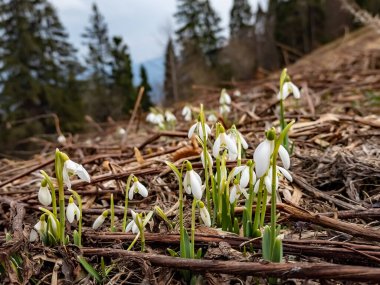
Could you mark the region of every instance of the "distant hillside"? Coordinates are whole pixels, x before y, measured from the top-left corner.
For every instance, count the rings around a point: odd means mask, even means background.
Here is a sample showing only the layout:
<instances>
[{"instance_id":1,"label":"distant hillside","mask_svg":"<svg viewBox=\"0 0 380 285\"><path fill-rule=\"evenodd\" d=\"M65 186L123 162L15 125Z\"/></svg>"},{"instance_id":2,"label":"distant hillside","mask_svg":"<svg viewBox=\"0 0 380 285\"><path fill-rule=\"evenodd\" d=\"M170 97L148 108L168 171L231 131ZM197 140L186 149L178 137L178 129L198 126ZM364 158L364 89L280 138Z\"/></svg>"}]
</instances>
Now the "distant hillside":
<instances>
[{"instance_id":1,"label":"distant hillside","mask_svg":"<svg viewBox=\"0 0 380 285\"><path fill-rule=\"evenodd\" d=\"M156 57L158 58L151 59L143 62L137 63L133 65L134 81L136 85L138 84L140 79L139 74L140 65L144 65L147 71L149 80L153 90L152 95L152 102L156 104L160 103L163 97L163 91L164 69L164 57Z\"/></svg>"}]
</instances>

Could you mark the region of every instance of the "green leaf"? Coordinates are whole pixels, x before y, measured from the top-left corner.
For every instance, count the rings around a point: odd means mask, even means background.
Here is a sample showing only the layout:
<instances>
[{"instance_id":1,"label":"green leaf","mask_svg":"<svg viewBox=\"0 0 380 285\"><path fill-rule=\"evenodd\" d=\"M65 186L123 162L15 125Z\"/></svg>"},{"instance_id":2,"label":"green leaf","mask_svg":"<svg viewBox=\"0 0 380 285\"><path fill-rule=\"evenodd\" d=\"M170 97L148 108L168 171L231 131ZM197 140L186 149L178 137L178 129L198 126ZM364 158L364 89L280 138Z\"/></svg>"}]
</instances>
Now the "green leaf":
<instances>
[{"instance_id":1,"label":"green leaf","mask_svg":"<svg viewBox=\"0 0 380 285\"><path fill-rule=\"evenodd\" d=\"M283 256L283 252L282 239L281 239L277 237L275 240L273 250L271 261L273 262L277 262L278 263L282 262Z\"/></svg>"},{"instance_id":2,"label":"green leaf","mask_svg":"<svg viewBox=\"0 0 380 285\"><path fill-rule=\"evenodd\" d=\"M182 177L179 170L178 169L174 164L168 161L165 161L165 162L171 169L176 175L178 180L181 181L182 178L180 177Z\"/></svg>"},{"instance_id":3,"label":"green leaf","mask_svg":"<svg viewBox=\"0 0 380 285\"><path fill-rule=\"evenodd\" d=\"M89 274L99 283L103 280L102 279L101 277L95 269L81 256L77 256L77 258L80 263Z\"/></svg>"},{"instance_id":4,"label":"green leaf","mask_svg":"<svg viewBox=\"0 0 380 285\"><path fill-rule=\"evenodd\" d=\"M197 259L201 259L202 255L202 248L199 248L197 251L195 258Z\"/></svg>"},{"instance_id":5,"label":"green leaf","mask_svg":"<svg viewBox=\"0 0 380 285\"><path fill-rule=\"evenodd\" d=\"M240 231L238 219L235 217L234 222L233 232L236 234L239 234Z\"/></svg>"},{"instance_id":6,"label":"green leaf","mask_svg":"<svg viewBox=\"0 0 380 285\"><path fill-rule=\"evenodd\" d=\"M169 248L167 248L167 250L172 257L179 257L178 253L173 250Z\"/></svg>"},{"instance_id":7,"label":"green leaf","mask_svg":"<svg viewBox=\"0 0 380 285\"><path fill-rule=\"evenodd\" d=\"M267 261L271 261L271 233L269 225L264 227L264 232L262 238L262 253L263 259Z\"/></svg>"}]
</instances>

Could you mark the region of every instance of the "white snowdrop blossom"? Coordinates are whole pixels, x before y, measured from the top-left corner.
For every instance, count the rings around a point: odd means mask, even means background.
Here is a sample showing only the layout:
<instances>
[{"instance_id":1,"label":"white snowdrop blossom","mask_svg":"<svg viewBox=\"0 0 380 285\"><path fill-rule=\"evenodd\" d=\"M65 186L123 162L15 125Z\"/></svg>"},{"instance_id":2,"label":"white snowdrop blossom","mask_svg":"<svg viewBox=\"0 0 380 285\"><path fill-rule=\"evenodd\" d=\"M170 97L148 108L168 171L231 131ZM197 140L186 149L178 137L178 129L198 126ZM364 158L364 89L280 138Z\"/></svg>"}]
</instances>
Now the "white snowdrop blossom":
<instances>
[{"instance_id":1,"label":"white snowdrop blossom","mask_svg":"<svg viewBox=\"0 0 380 285\"><path fill-rule=\"evenodd\" d=\"M38 238L38 234L36 230L32 229L30 232L29 239L30 242L33 242L37 240Z\"/></svg>"},{"instance_id":2,"label":"white snowdrop blossom","mask_svg":"<svg viewBox=\"0 0 380 285\"><path fill-rule=\"evenodd\" d=\"M247 200L249 195L248 196L247 190L246 188L240 187L240 185L236 182L230 189L230 203L232 204L237 201L240 197L240 196L242 193Z\"/></svg>"},{"instance_id":3,"label":"white snowdrop blossom","mask_svg":"<svg viewBox=\"0 0 380 285\"><path fill-rule=\"evenodd\" d=\"M208 164L209 168L211 166L212 168L213 164L213 160L212 157L208 151L206 150L207 155L208 159ZM203 167L204 169L205 167L205 158L204 151L202 151L201 156L201 160Z\"/></svg>"},{"instance_id":4,"label":"white snowdrop blossom","mask_svg":"<svg viewBox=\"0 0 380 285\"><path fill-rule=\"evenodd\" d=\"M219 113L222 115L226 115L230 113L231 111L231 109L229 105L224 105L226 104L222 105L219 108Z\"/></svg>"},{"instance_id":5,"label":"white snowdrop blossom","mask_svg":"<svg viewBox=\"0 0 380 285\"><path fill-rule=\"evenodd\" d=\"M218 119L214 114L210 114L209 116L208 114L207 121L208 121L212 123L216 123Z\"/></svg>"},{"instance_id":6,"label":"white snowdrop blossom","mask_svg":"<svg viewBox=\"0 0 380 285\"><path fill-rule=\"evenodd\" d=\"M235 97L240 97L241 95L241 94L240 90L235 90L233 94Z\"/></svg>"},{"instance_id":7,"label":"white snowdrop blossom","mask_svg":"<svg viewBox=\"0 0 380 285\"><path fill-rule=\"evenodd\" d=\"M236 144L233 139L222 130L219 134L214 143L213 148L213 157L218 158L220 154L220 151L224 149L225 148L228 152L229 160L233 160L237 158L237 148Z\"/></svg>"},{"instance_id":8,"label":"white snowdrop blossom","mask_svg":"<svg viewBox=\"0 0 380 285\"><path fill-rule=\"evenodd\" d=\"M165 112L165 120L168 122L175 122L177 120L174 114L171 112L167 110Z\"/></svg>"},{"instance_id":9,"label":"white snowdrop blossom","mask_svg":"<svg viewBox=\"0 0 380 285\"><path fill-rule=\"evenodd\" d=\"M202 189L202 182L200 176L191 168L192 169L187 168L189 169L187 170L183 181L183 185L185 190L187 194L192 194L197 200L201 200L203 192Z\"/></svg>"},{"instance_id":10,"label":"white snowdrop blossom","mask_svg":"<svg viewBox=\"0 0 380 285\"><path fill-rule=\"evenodd\" d=\"M277 192L279 185L279 178L278 180L279 175L283 175L285 178L291 182L293 180L291 175L285 168L278 166L276 166L276 180L275 178L276 183L275 188ZM269 194L270 193L271 195L272 190L272 186L273 170L272 166L271 166L268 172L267 176L265 176L264 181L266 187Z\"/></svg>"},{"instance_id":11,"label":"white snowdrop blossom","mask_svg":"<svg viewBox=\"0 0 380 285\"><path fill-rule=\"evenodd\" d=\"M278 153L285 169L289 169L290 167L290 157L288 152L281 144L278 151Z\"/></svg>"},{"instance_id":12,"label":"white snowdrop blossom","mask_svg":"<svg viewBox=\"0 0 380 285\"><path fill-rule=\"evenodd\" d=\"M120 127L117 129L117 135L120 137L125 136L123 135L127 132L126 131L124 128Z\"/></svg>"},{"instance_id":13,"label":"white snowdrop blossom","mask_svg":"<svg viewBox=\"0 0 380 285\"><path fill-rule=\"evenodd\" d=\"M225 89L223 89L221 93L221 95L219 101L220 105L230 105L231 103L231 98L228 93L227 93Z\"/></svg>"},{"instance_id":14,"label":"white snowdrop blossom","mask_svg":"<svg viewBox=\"0 0 380 285\"><path fill-rule=\"evenodd\" d=\"M78 222L81 214L79 208L74 202L72 197L69 198L69 203L66 210L66 216L69 223L72 223L74 220L75 218Z\"/></svg>"},{"instance_id":15,"label":"white snowdrop blossom","mask_svg":"<svg viewBox=\"0 0 380 285\"><path fill-rule=\"evenodd\" d=\"M45 215L42 215L40 219L34 226L30 234L29 240L32 242L38 239L37 238L36 232L41 236L46 234L47 226L47 224L45 220Z\"/></svg>"},{"instance_id":16,"label":"white snowdrop blossom","mask_svg":"<svg viewBox=\"0 0 380 285\"><path fill-rule=\"evenodd\" d=\"M42 184L38 192L38 199L41 204L45 206L49 206L52 202L52 198L51 193L47 186L48 185L42 186Z\"/></svg>"},{"instance_id":17,"label":"white snowdrop blossom","mask_svg":"<svg viewBox=\"0 0 380 285\"><path fill-rule=\"evenodd\" d=\"M134 176L134 182L129 190L129 200L133 200L133 197L135 193L138 193L145 198L146 197L148 196L148 191L146 187L141 183L139 181L136 176L135 178Z\"/></svg>"},{"instance_id":18,"label":"white snowdrop blossom","mask_svg":"<svg viewBox=\"0 0 380 285\"><path fill-rule=\"evenodd\" d=\"M230 130L229 134L231 138L232 138L236 145L237 145L238 141L238 139L240 143L243 148L244 149L248 149L248 144L242 134L235 128L234 128Z\"/></svg>"},{"instance_id":19,"label":"white snowdrop blossom","mask_svg":"<svg viewBox=\"0 0 380 285\"><path fill-rule=\"evenodd\" d=\"M154 113L152 112L148 114L146 118L146 121L153 124L161 126L164 122L165 119L163 115L159 113Z\"/></svg>"},{"instance_id":20,"label":"white snowdrop blossom","mask_svg":"<svg viewBox=\"0 0 380 285\"><path fill-rule=\"evenodd\" d=\"M190 138L192 137L195 132L202 141L203 141L204 137L202 125L203 124L199 121L197 122L191 126L188 132L188 138ZM205 123L205 127L206 135L205 133L206 139L206 140L208 139L208 135L211 134L211 130L209 126L206 124Z\"/></svg>"},{"instance_id":21,"label":"white snowdrop blossom","mask_svg":"<svg viewBox=\"0 0 380 285\"><path fill-rule=\"evenodd\" d=\"M71 188L70 175L76 175L81 179L89 183L90 183L91 179L88 173L83 166L79 164L72 161L72 160L69 159L65 161L63 169L63 180L69 190Z\"/></svg>"},{"instance_id":22,"label":"white snowdrop blossom","mask_svg":"<svg viewBox=\"0 0 380 285\"><path fill-rule=\"evenodd\" d=\"M57 141L59 143L63 145L66 143L66 137L62 134L58 136Z\"/></svg>"},{"instance_id":23,"label":"white snowdrop blossom","mask_svg":"<svg viewBox=\"0 0 380 285\"><path fill-rule=\"evenodd\" d=\"M283 84L282 93L282 95L279 91L277 95L278 100L284 100L291 94L293 94L296 99L299 99L300 97L300 91L298 87L291 82L286 82Z\"/></svg>"},{"instance_id":24,"label":"white snowdrop blossom","mask_svg":"<svg viewBox=\"0 0 380 285\"><path fill-rule=\"evenodd\" d=\"M182 113L181 113L184 118L185 121L191 121L192 117L192 112L190 107L189 106L185 106L182 110Z\"/></svg>"},{"instance_id":25,"label":"white snowdrop blossom","mask_svg":"<svg viewBox=\"0 0 380 285\"><path fill-rule=\"evenodd\" d=\"M97 218L94 222L92 226L93 229L96 230L103 224L108 215L108 210L105 210L101 215L97 217Z\"/></svg>"},{"instance_id":26,"label":"white snowdrop blossom","mask_svg":"<svg viewBox=\"0 0 380 285\"><path fill-rule=\"evenodd\" d=\"M233 176L236 177L240 172L241 174L239 185L241 188L245 188L248 186L249 182L250 172L249 174L250 168L248 165L243 165L245 166L239 166L234 168L233 172ZM255 184L256 182L256 175L254 171L252 171L252 184Z\"/></svg>"},{"instance_id":27,"label":"white snowdrop blossom","mask_svg":"<svg viewBox=\"0 0 380 285\"><path fill-rule=\"evenodd\" d=\"M133 235L134 234L138 234L140 231L137 225L136 220L137 219L139 219L139 223L142 224L141 217L135 211L131 210L132 218L133 218L128 224L126 227L125 232L128 232L132 230Z\"/></svg>"},{"instance_id":28,"label":"white snowdrop blossom","mask_svg":"<svg viewBox=\"0 0 380 285\"><path fill-rule=\"evenodd\" d=\"M199 203L200 215L203 222L207 227L210 227L211 225L211 220L210 215L208 211L203 202L200 201Z\"/></svg>"},{"instance_id":29,"label":"white snowdrop blossom","mask_svg":"<svg viewBox=\"0 0 380 285\"><path fill-rule=\"evenodd\" d=\"M257 177L259 178L263 176L267 171L270 165L270 158L272 153L274 149L274 142L275 141L266 139L262 142L261 142L255 150L253 158L255 163L255 168Z\"/></svg>"}]
</instances>

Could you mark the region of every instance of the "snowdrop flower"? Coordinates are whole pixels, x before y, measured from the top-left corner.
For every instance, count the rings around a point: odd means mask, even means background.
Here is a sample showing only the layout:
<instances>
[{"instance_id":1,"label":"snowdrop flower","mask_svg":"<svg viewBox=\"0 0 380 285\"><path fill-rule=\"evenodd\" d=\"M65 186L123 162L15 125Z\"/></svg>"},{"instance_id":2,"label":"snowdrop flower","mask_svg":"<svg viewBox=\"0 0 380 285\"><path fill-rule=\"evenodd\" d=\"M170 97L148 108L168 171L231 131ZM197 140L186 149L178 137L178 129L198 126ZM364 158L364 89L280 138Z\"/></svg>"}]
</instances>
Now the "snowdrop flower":
<instances>
[{"instance_id":1,"label":"snowdrop flower","mask_svg":"<svg viewBox=\"0 0 380 285\"><path fill-rule=\"evenodd\" d=\"M278 176L282 174L285 178L291 182L293 180L291 175L285 168L278 166L276 166L276 183L275 188L277 192L278 186L279 188ZM270 168L267 175L264 179L264 182L268 192L269 193L271 194L272 190L272 187L273 169L271 166Z\"/></svg>"},{"instance_id":2,"label":"snowdrop flower","mask_svg":"<svg viewBox=\"0 0 380 285\"><path fill-rule=\"evenodd\" d=\"M206 150L207 155L208 159L208 164L209 162L208 166L210 166L210 164L212 168L213 164L213 160L212 157L208 151ZM204 153L202 150L201 156L201 160L203 167L204 169L205 167L205 158Z\"/></svg>"},{"instance_id":3,"label":"snowdrop flower","mask_svg":"<svg viewBox=\"0 0 380 285\"><path fill-rule=\"evenodd\" d=\"M43 214L37 224L36 223L30 233L29 240L31 242L33 242L37 240L39 234L40 236L45 235L47 228L47 224L45 220L45 214Z\"/></svg>"},{"instance_id":4,"label":"snowdrop flower","mask_svg":"<svg viewBox=\"0 0 380 285\"><path fill-rule=\"evenodd\" d=\"M291 175L285 168L278 166L277 167L277 168L282 175L289 181L292 182L293 180L292 176Z\"/></svg>"},{"instance_id":5,"label":"snowdrop flower","mask_svg":"<svg viewBox=\"0 0 380 285\"><path fill-rule=\"evenodd\" d=\"M43 180L41 183L40 190L39 188L38 195L38 199L41 204L45 206L49 206L52 202L52 198L50 190L48 188L46 180Z\"/></svg>"},{"instance_id":6,"label":"snowdrop flower","mask_svg":"<svg viewBox=\"0 0 380 285\"><path fill-rule=\"evenodd\" d=\"M262 142L260 143L256 149L255 149L253 158L255 163L255 168L257 177L262 177L267 171L270 165L270 158L274 149L274 139L270 140L267 138Z\"/></svg>"},{"instance_id":7,"label":"snowdrop flower","mask_svg":"<svg viewBox=\"0 0 380 285\"><path fill-rule=\"evenodd\" d=\"M226 115L231 112L231 109L229 105L221 105L219 108L219 113L223 115Z\"/></svg>"},{"instance_id":8,"label":"snowdrop flower","mask_svg":"<svg viewBox=\"0 0 380 285\"><path fill-rule=\"evenodd\" d=\"M210 215L207 209L202 201L199 201L199 203L200 215L203 222L207 227L209 227L211 226L211 222Z\"/></svg>"},{"instance_id":9,"label":"snowdrop flower","mask_svg":"<svg viewBox=\"0 0 380 285\"><path fill-rule=\"evenodd\" d=\"M237 145L238 137L240 143L243 148L244 149L248 149L248 145L245 139L241 133L236 129L235 125L233 125L231 129L229 131L230 136Z\"/></svg>"},{"instance_id":10,"label":"snowdrop flower","mask_svg":"<svg viewBox=\"0 0 380 285\"><path fill-rule=\"evenodd\" d=\"M285 82L283 85L282 91L282 95L280 91L277 95L278 100L284 100L291 94L293 94L296 99L299 99L300 97L300 91L298 87L291 82Z\"/></svg>"},{"instance_id":11,"label":"snowdrop flower","mask_svg":"<svg viewBox=\"0 0 380 285\"><path fill-rule=\"evenodd\" d=\"M185 106L182 110L182 113L181 113L184 118L185 121L191 121L192 117L192 112L190 107L189 106Z\"/></svg>"},{"instance_id":12,"label":"snowdrop flower","mask_svg":"<svg viewBox=\"0 0 380 285\"><path fill-rule=\"evenodd\" d=\"M69 203L66 210L66 216L69 223L72 223L74 221L75 217L78 222L81 214L79 209L77 205L75 204L72 196L70 196L69 201Z\"/></svg>"},{"instance_id":13,"label":"snowdrop flower","mask_svg":"<svg viewBox=\"0 0 380 285\"><path fill-rule=\"evenodd\" d=\"M174 114L171 112L167 110L165 112L165 118L167 122L175 122L177 120Z\"/></svg>"},{"instance_id":14,"label":"snowdrop flower","mask_svg":"<svg viewBox=\"0 0 380 285\"><path fill-rule=\"evenodd\" d=\"M240 90L235 90L233 94L235 97L240 97L241 95L241 94Z\"/></svg>"},{"instance_id":15,"label":"snowdrop flower","mask_svg":"<svg viewBox=\"0 0 380 285\"><path fill-rule=\"evenodd\" d=\"M72 161L72 160L69 159L64 162L63 173L63 180L69 190L71 188L70 175L76 175L81 179L89 183L90 183L90 177L88 173L83 166L79 164Z\"/></svg>"},{"instance_id":16,"label":"snowdrop flower","mask_svg":"<svg viewBox=\"0 0 380 285\"><path fill-rule=\"evenodd\" d=\"M221 95L219 101L220 105L230 105L231 103L231 98L228 93L227 93L225 89L223 89L221 93Z\"/></svg>"},{"instance_id":17,"label":"snowdrop flower","mask_svg":"<svg viewBox=\"0 0 380 285\"><path fill-rule=\"evenodd\" d=\"M204 136L203 132L202 123L199 121L197 122L191 126L188 132L188 138L190 138L193 136L194 132L198 135L199 138L203 141L204 138L202 137ZM205 125L205 129L206 133L205 135L207 140L209 134L211 134L211 130L209 126L206 123Z\"/></svg>"},{"instance_id":18,"label":"snowdrop flower","mask_svg":"<svg viewBox=\"0 0 380 285\"><path fill-rule=\"evenodd\" d=\"M117 129L117 134L119 137L123 137L126 132L126 130L124 128L120 127Z\"/></svg>"},{"instance_id":19,"label":"snowdrop flower","mask_svg":"<svg viewBox=\"0 0 380 285\"><path fill-rule=\"evenodd\" d=\"M250 172L249 174L250 169L250 165L249 167L247 162L247 165L235 167L233 171L233 176L237 176L240 172L241 174L239 185L241 188L245 188L248 186L249 182ZM252 171L252 184L255 184L256 182L256 175L254 171Z\"/></svg>"},{"instance_id":20,"label":"snowdrop flower","mask_svg":"<svg viewBox=\"0 0 380 285\"><path fill-rule=\"evenodd\" d=\"M290 159L288 151L281 145L280 146L278 152L279 155L285 169L289 169L290 167Z\"/></svg>"},{"instance_id":21,"label":"snowdrop flower","mask_svg":"<svg viewBox=\"0 0 380 285\"><path fill-rule=\"evenodd\" d=\"M234 184L230 189L230 203L232 204L238 200L241 194L243 194L246 199L248 199L248 194L246 190L246 188L240 187L239 183L238 183L237 179L235 179Z\"/></svg>"},{"instance_id":22,"label":"snowdrop flower","mask_svg":"<svg viewBox=\"0 0 380 285\"><path fill-rule=\"evenodd\" d=\"M213 155L215 158L219 157L219 154L222 149L225 148L227 149L229 155L229 160L231 159L230 158L237 157L237 147L233 140L230 136L226 134L224 128L219 123L220 128L220 132L214 143L213 148Z\"/></svg>"},{"instance_id":23,"label":"snowdrop flower","mask_svg":"<svg viewBox=\"0 0 380 285\"><path fill-rule=\"evenodd\" d=\"M203 192L202 189L202 182L200 176L192 169L192 165L189 161L187 164L187 170L183 181L183 185L185 190L187 194L193 194L193 195L197 200L201 200Z\"/></svg>"},{"instance_id":24,"label":"snowdrop flower","mask_svg":"<svg viewBox=\"0 0 380 285\"><path fill-rule=\"evenodd\" d=\"M158 125L162 125L163 124L165 119L163 115L159 113L154 113L152 112L147 115L146 120L147 122Z\"/></svg>"},{"instance_id":25,"label":"snowdrop flower","mask_svg":"<svg viewBox=\"0 0 380 285\"><path fill-rule=\"evenodd\" d=\"M95 231L97 229L103 224L109 213L108 209L107 211L106 209L101 215L97 217L97 218L94 222L92 226L92 227Z\"/></svg>"},{"instance_id":26,"label":"snowdrop flower","mask_svg":"<svg viewBox=\"0 0 380 285\"><path fill-rule=\"evenodd\" d=\"M29 239L30 242L33 242L37 240L38 238L38 234L36 230L32 229L31 228Z\"/></svg>"},{"instance_id":27,"label":"snowdrop flower","mask_svg":"<svg viewBox=\"0 0 380 285\"><path fill-rule=\"evenodd\" d=\"M59 143L63 145L66 143L66 139L64 135L62 134L58 136L57 141Z\"/></svg>"},{"instance_id":28,"label":"snowdrop flower","mask_svg":"<svg viewBox=\"0 0 380 285\"><path fill-rule=\"evenodd\" d=\"M141 183L139 181L136 176L135 178L134 176L134 182L129 190L129 200L133 200L134 193L138 193L145 198L146 197L148 196L148 191L145 186Z\"/></svg>"},{"instance_id":29,"label":"snowdrop flower","mask_svg":"<svg viewBox=\"0 0 380 285\"><path fill-rule=\"evenodd\" d=\"M216 123L218 119L214 114L210 114L209 116L208 114L207 121L208 121L212 123Z\"/></svg>"},{"instance_id":30,"label":"snowdrop flower","mask_svg":"<svg viewBox=\"0 0 380 285\"><path fill-rule=\"evenodd\" d=\"M139 219L139 223L142 225L141 217L135 211L131 210L131 212L133 220L129 222L127 226L126 227L125 232L128 232L132 230L133 235L134 234L138 234L140 231L137 225L136 220L137 219Z\"/></svg>"}]
</instances>

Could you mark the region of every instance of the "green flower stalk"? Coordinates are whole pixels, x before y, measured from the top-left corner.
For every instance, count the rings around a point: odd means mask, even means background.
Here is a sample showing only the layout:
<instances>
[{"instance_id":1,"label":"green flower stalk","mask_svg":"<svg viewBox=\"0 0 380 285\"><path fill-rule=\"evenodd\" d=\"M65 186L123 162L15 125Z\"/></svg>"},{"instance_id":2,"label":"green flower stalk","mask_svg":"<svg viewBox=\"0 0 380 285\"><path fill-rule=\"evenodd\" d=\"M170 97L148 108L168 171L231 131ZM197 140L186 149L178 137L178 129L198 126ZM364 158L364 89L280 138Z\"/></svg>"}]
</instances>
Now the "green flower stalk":
<instances>
[{"instance_id":1,"label":"green flower stalk","mask_svg":"<svg viewBox=\"0 0 380 285\"><path fill-rule=\"evenodd\" d=\"M110 199L110 203L111 219L111 223L110 230L111 232L115 232L116 231L115 226L115 214L114 199L113 194L112 192Z\"/></svg>"},{"instance_id":2,"label":"green flower stalk","mask_svg":"<svg viewBox=\"0 0 380 285\"><path fill-rule=\"evenodd\" d=\"M128 190L130 189L130 185L133 178L133 174L130 174L127 180L125 191L124 211L122 226L122 231L125 231L127 223L127 219L128 205L128 201L129 201L128 197L129 195Z\"/></svg>"},{"instance_id":3,"label":"green flower stalk","mask_svg":"<svg viewBox=\"0 0 380 285\"><path fill-rule=\"evenodd\" d=\"M59 203L59 207L60 211L59 213L60 227L60 237L59 239L62 245L66 244L65 243L65 207L64 186L63 175L64 163L69 160L68 156L57 149L56 151L55 158L55 169L56 177L58 185Z\"/></svg>"}]
</instances>

